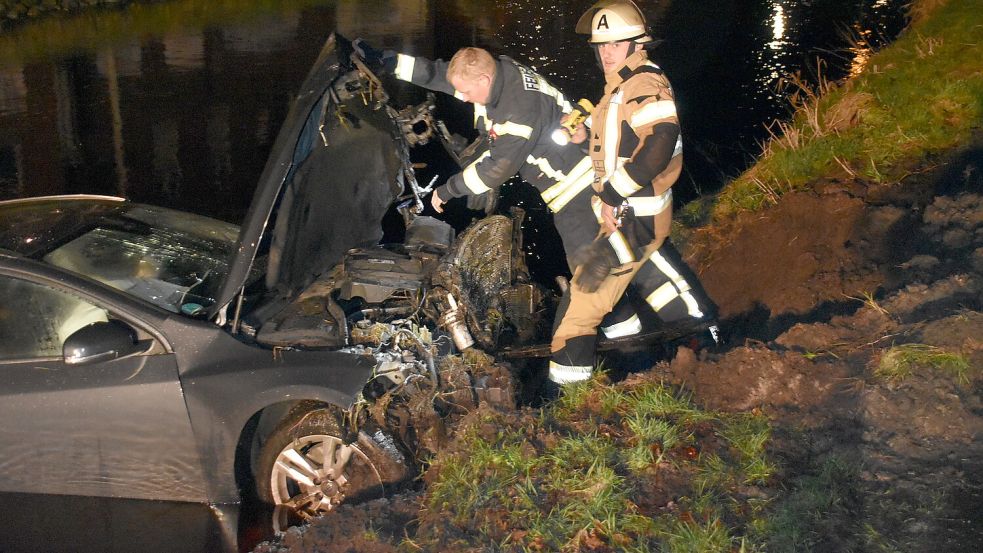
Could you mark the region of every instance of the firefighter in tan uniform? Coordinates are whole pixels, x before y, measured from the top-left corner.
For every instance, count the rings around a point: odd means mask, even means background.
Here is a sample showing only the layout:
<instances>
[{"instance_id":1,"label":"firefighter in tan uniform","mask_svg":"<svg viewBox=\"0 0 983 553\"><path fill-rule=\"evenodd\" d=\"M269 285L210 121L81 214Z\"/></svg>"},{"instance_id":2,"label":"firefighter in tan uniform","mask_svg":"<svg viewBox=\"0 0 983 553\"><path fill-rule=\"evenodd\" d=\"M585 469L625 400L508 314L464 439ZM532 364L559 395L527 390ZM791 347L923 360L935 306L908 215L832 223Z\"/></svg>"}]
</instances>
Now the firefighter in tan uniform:
<instances>
[{"instance_id":1,"label":"firefighter in tan uniform","mask_svg":"<svg viewBox=\"0 0 983 553\"><path fill-rule=\"evenodd\" d=\"M577 32L591 35L590 40L606 78L605 93L594 109L587 128L579 129L574 141L584 141L590 135L589 152L595 172L594 205L602 230L597 239L578 255L571 292L560 305L554 329L546 396L558 393L561 385L588 379L592 374L598 326L618 303L630 283L663 323L714 320L717 310L669 240L672 208L672 187L682 171L682 142L672 88L662 69L649 60L644 45L653 42L646 29L644 16L631 0L602 0L590 8L577 23ZM621 314L621 325L633 325L632 319ZM710 331L716 340L716 326L711 324Z\"/></svg>"}]
</instances>

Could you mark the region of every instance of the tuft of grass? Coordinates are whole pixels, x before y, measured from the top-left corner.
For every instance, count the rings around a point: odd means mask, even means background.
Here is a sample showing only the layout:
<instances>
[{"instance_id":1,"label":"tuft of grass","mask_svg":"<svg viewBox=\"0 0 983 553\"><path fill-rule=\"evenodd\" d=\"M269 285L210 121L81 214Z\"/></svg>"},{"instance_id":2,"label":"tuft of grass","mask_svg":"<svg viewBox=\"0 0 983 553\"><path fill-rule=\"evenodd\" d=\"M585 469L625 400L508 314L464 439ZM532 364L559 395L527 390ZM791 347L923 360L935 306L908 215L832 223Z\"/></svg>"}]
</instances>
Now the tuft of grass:
<instances>
[{"instance_id":1,"label":"tuft of grass","mask_svg":"<svg viewBox=\"0 0 983 553\"><path fill-rule=\"evenodd\" d=\"M650 466L661 463L666 453L681 442L681 429L670 421L666 419L647 416L639 413L633 413L627 420L627 426L637 437L637 442L627 453L627 466L634 471L640 471Z\"/></svg>"},{"instance_id":2,"label":"tuft of grass","mask_svg":"<svg viewBox=\"0 0 983 553\"><path fill-rule=\"evenodd\" d=\"M563 393L553 404L551 409L556 417L562 419L573 418L577 414L582 412L585 406L595 393L604 387L598 383L596 378L588 380L563 385Z\"/></svg>"},{"instance_id":3,"label":"tuft of grass","mask_svg":"<svg viewBox=\"0 0 983 553\"><path fill-rule=\"evenodd\" d=\"M697 471L693 478L693 486L697 499L697 504L700 504L700 500L709 500L712 505L714 490L730 488L735 481L736 468L729 464L720 456L716 454L708 454L701 457ZM701 505L701 511L705 508Z\"/></svg>"},{"instance_id":4,"label":"tuft of grass","mask_svg":"<svg viewBox=\"0 0 983 553\"><path fill-rule=\"evenodd\" d=\"M667 532L668 538L666 542L668 552L675 553L722 553L731 551L733 546L733 540L724 524L718 519L714 519L702 524L694 521L678 521Z\"/></svg>"},{"instance_id":5,"label":"tuft of grass","mask_svg":"<svg viewBox=\"0 0 983 553\"><path fill-rule=\"evenodd\" d=\"M882 553L901 553L902 550L897 547L887 538L879 532L869 523L863 524L863 540L867 551L874 551Z\"/></svg>"},{"instance_id":6,"label":"tuft of grass","mask_svg":"<svg viewBox=\"0 0 983 553\"><path fill-rule=\"evenodd\" d=\"M628 412L633 412L642 416L673 417L683 424L687 424L715 419L716 415L697 408L692 403L690 397L661 383L654 383L634 389L629 395L627 406Z\"/></svg>"},{"instance_id":7,"label":"tuft of grass","mask_svg":"<svg viewBox=\"0 0 983 553\"><path fill-rule=\"evenodd\" d=\"M941 6L950 0L918 0L911 2L908 6L908 12L912 23L919 23L927 19Z\"/></svg>"},{"instance_id":8,"label":"tuft of grass","mask_svg":"<svg viewBox=\"0 0 983 553\"><path fill-rule=\"evenodd\" d=\"M768 459L765 453L765 445L771 437L771 427L766 417L762 415L749 413L732 416L726 421L720 434L739 454L740 465L744 473L744 483L753 484L761 484L766 482L776 471L775 467Z\"/></svg>"},{"instance_id":9,"label":"tuft of grass","mask_svg":"<svg viewBox=\"0 0 983 553\"><path fill-rule=\"evenodd\" d=\"M880 305L872 293L865 291L858 297L851 296L843 294L848 298L859 301L872 310L883 315L890 316L889 311Z\"/></svg>"},{"instance_id":10,"label":"tuft of grass","mask_svg":"<svg viewBox=\"0 0 983 553\"><path fill-rule=\"evenodd\" d=\"M362 539L368 542L380 542L380 535L378 530L370 523L369 523L362 532Z\"/></svg>"},{"instance_id":11,"label":"tuft of grass","mask_svg":"<svg viewBox=\"0 0 983 553\"><path fill-rule=\"evenodd\" d=\"M965 385L969 383L971 367L966 357L960 354L946 351L939 347L922 344L903 344L888 348L880 357L874 370L875 376L896 382L901 381L911 376L917 369L921 368L938 370L950 374L956 378L958 382Z\"/></svg>"}]
</instances>

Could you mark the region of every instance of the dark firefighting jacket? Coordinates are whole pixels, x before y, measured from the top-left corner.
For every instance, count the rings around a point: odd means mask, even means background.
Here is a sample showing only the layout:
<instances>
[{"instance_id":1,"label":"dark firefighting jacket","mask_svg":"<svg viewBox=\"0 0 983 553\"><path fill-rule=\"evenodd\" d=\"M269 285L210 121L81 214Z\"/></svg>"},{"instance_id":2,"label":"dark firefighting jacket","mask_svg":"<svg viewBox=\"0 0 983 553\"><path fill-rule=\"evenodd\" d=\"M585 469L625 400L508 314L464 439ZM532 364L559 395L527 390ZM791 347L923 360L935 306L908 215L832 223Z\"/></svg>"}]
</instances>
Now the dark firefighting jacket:
<instances>
[{"instance_id":1,"label":"dark firefighting jacket","mask_svg":"<svg viewBox=\"0 0 983 553\"><path fill-rule=\"evenodd\" d=\"M480 194L496 189L516 174L537 188L554 214L554 221L568 254L591 241L599 228L590 207L591 185L593 178L590 161L578 144L557 145L550 137L553 130L557 129L564 114L571 111L571 105L561 92L531 69L505 56L496 59L496 70L489 99L485 105L474 104L474 124L480 135L490 140L488 151L434 191L443 202L455 197ZM396 77L428 89L459 97L447 78L448 62L398 54L395 72Z\"/></svg>"}]
</instances>

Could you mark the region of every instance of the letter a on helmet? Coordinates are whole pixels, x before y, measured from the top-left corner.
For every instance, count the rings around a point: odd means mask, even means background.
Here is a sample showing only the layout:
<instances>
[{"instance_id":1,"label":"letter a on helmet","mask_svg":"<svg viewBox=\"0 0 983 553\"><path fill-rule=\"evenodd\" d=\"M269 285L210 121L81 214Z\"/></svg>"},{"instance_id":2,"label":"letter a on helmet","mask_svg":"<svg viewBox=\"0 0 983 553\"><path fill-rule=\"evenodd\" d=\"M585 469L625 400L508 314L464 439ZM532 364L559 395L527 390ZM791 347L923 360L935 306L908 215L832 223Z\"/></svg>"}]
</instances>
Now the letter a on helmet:
<instances>
[{"instance_id":1,"label":"letter a on helmet","mask_svg":"<svg viewBox=\"0 0 983 553\"><path fill-rule=\"evenodd\" d=\"M587 10L578 21L576 28L577 33L590 35L589 43L594 44L601 44L610 42L631 41L638 43L647 43L653 40L646 31L646 20L638 6L631 0L600 0Z\"/></svg>"}]
</instances>

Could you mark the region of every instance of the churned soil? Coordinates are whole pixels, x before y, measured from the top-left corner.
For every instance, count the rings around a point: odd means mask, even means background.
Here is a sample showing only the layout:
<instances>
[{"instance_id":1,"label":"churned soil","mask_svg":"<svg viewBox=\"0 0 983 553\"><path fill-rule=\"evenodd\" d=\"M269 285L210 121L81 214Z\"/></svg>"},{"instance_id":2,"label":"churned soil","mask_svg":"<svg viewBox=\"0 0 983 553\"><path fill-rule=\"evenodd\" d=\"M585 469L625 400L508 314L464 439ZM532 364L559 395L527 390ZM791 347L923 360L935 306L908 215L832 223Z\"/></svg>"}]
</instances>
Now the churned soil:
<instances>
[{"instance_id":1,"label":"churned soil","mask_svg":"<svg viewBox=\"0 0 983 553\"><path fill-rule=\"evenodd\" d=\"M934 168L890 187L853 182L826 182L809 192L789 193L768 209L695 234L685 249L688 261L720 308L725 344L697 351L681 346L644 373L685 390L700 407L725 412L758 410L768 416L774 429L767 449L780 466L775 489L792 490L831 461L844 468L842 501L822 516L824 536L813 545L813 551L983 551L983 202L983 148L979 143L937 162ZM424 513L420 511L427 487L425 474L413 491L361 505L349 505L254 549L258 552L396 552L401 541L412 537ZM892 352L906 345L956 355L969 362L961 374L917 362L905 378L880 375L877 369L890 364ZM670 503L675 492L667 481L657 501ZM516 410L515 417L530 417L528 407Z\"/></svg>"}]
</instances>

